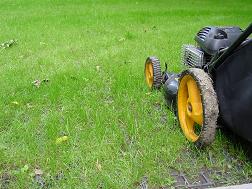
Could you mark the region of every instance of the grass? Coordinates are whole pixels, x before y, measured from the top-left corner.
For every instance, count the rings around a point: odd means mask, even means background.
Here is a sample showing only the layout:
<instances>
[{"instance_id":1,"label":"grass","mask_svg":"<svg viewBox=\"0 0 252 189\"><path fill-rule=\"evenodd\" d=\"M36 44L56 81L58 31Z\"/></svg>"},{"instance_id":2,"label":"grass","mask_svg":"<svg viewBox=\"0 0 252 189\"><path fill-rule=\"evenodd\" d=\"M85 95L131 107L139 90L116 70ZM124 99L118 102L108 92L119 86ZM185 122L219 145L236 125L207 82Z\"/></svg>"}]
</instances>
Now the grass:
<instances>
[{"instance_id":1,"label":"grass","mask_svg":"<svg viewBox=\"0 0 252 189\"><path fill-rule=\"evenodd\" d=\"M0 108L0 188L35 188L40 186L51 188L136 188L145 176L151 189L163 186L170 187L175 182L169 171L174 169L185 173L193 178L203 169L216 170L222 174L212 175L212 179L221 185L252 181L252 166L240 146L232 143L219 131L213 145L201 152L185 139L173 115L167 108L161 93L149 93L144 80L143 68L146 57L150 55L157 55L163 63L167 61L170 71L181 71L183 67L180 62L181 45L195 43L193 39L196 32L205 25L238 25L244 28L251 22L251 13L252 5L250 1L240 1L232 0L224 2L214 1L126 1L42 0L0 0L0 43L13 39L18 40L17 45L4 49L0 49ZM49 82L42 82L39 88L33 85L32 81L49 79ZM68 136L68 140L59 144L55 144L56 139L63 136ZM34 172L35 168L43 171L42 176L37 177Z\"/></svg>"}]
</instances>

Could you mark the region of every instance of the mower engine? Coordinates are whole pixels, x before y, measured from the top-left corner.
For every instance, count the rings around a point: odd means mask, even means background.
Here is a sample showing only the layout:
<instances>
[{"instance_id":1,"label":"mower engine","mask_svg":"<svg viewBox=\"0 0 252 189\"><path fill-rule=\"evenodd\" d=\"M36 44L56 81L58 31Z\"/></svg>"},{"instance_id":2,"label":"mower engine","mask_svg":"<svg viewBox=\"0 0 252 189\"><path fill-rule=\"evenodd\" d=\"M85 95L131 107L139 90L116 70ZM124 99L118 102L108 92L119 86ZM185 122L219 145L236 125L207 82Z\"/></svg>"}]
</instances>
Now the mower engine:
<instances>
[{"instance_id":1,"label":"mower engine","mask_svg":"<svg viewBox=\"0 0 252 189\"><path fill-rule=\"evenodd\" d=\"M248 38L252 32L252 23L244 31L237 27L204 27L195 36L196 45L184 45L182 49L182 61L188 68L180 73L176 73L168 72L167 65L165 71L161 72L161 68L159 60L155 57L148 57L145 63L145 76L148 86L152 89L159 89L162 85L164 94L167 104L173 111L177 115L180 126L187 139L193 142L199 147L203 147L208 145L213 141L217 124L217 120L222 122L226 126L245 139L252 142L251 132L252 132L251 122L252 90L251 86L252 78L252 66L251 62L252 40Z\"/></svg>"},{"instance_id":2,"label":"mower engine","mask_svg":"<svg viewBox=\"0 0 252 189\"><path fill-rule=\"evenodd\" d=\"M194 68L198 68L203 69L204 66L215 59L220 56L220 55L226 48L230 47L237 38L241 35L242 31L239 27L204 27L199 31L195 37L195 41L197 42L197 46L189 45L184 45L182 49L182 63L187 66ZM162 80L164 91L164 95L168 106L172 108L176 114L176 102L178 87L178 81L180 74L173 73L167 72L167 67L163 74Z\"/></svg>"},{"instance_id":3,"label":"mower engine","mask_svg":"<svg viewBox=\"0 0 252 189\"><path fill-rule=\"evenodd\" d=\"M211 61L225 49L229 47L236 39L241 35L242 31L239 27L204 27L199 31L195 37L195 41L197 42L197 46L189 45L185 45L183 46L182 55L182 62L189 67L204 68L202 67Z\"/></svg>"}]
</instances>

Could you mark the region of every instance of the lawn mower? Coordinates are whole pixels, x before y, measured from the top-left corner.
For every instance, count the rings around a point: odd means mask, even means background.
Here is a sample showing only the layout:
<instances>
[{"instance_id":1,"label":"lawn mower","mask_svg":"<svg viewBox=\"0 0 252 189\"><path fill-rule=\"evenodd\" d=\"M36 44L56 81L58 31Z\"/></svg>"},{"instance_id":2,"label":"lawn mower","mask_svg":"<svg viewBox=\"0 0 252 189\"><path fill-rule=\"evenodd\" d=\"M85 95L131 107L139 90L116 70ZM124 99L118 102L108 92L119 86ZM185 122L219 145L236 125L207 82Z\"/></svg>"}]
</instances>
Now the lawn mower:
<instances>
[{"instance_id":1,"label":"lawn mower","mask_svg":"<svg viewBox=\"0 0 252 189\"><path fill-rule=\"evenodd\" d=\"M175 113L181 128L187 139L194 143L199 147L204 147L212 143L215 137L217 125L221 125L228 128L246 140L252 143L252 39L248 39L252 32L252 23L244 31L239 27L220 27L208 26L201 29L195 36L196 45L183 45L182 52L182 61L188 68L180 73L173 73L168 71L166 63L165 70L161 72L160 61L155 57L148 57L145 63L145 76L147 84L151 90L163 88L164 96L168 105Z\"/></svg>"}]
</instances>

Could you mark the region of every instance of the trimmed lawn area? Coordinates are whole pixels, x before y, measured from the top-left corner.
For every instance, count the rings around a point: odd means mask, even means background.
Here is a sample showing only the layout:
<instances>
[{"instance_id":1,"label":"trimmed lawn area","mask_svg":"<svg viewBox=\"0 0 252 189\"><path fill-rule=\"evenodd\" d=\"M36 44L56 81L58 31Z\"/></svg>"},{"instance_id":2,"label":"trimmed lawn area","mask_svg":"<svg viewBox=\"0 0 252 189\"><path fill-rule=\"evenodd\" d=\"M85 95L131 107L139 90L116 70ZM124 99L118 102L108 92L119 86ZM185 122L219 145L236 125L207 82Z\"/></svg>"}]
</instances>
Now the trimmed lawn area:
<instances>
[{"instance_id":1,"label":"trimmed lawn area","mask_svg":"<svg viewBox=\"0 0 252 189\"><path fill-rule=\"evenodd\" d=\"M181 62L181 50L183 44L195 44L194 37L198 30L207 25L235 25L244 28L252 21L252 1L216 1L181 0L177 1L159 0L131 1L113 0L103 1L79 0L0 0L0 44L14 39L18 41L9 48L0 47L0 157L0 188L137 188L143 180L148 180L149 188L172 187L176 179L170 175L174 171L184 172L193 181L201 170L209 170L213 173L208 176L218 185L227 185L252 181L252 164L244 153L240 145L232 143L222 132L218 130L215 142L205 150L200 150L186 140L173 114L167 108L162 93L149 91L144 80L144 62L149 55L159 56L163 67L165 61L171 71L181 71L184 67Z\"/></svg>"}]
</instances>

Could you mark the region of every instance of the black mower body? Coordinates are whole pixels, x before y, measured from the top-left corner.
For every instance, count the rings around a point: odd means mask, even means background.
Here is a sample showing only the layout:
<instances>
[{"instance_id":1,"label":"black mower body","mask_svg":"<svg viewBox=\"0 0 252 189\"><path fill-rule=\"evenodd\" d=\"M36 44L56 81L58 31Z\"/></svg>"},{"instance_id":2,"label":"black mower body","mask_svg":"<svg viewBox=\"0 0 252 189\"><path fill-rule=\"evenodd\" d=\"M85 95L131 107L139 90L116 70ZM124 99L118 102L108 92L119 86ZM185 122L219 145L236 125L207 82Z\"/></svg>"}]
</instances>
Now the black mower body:
<instances>
[{"instance_id":1,"label":"black mower body","mask_svg":"<svg viewBox=\"0 0 252 189\"><path fill-rule=\"evenodd\" d=\"M219 119L223 125L250 142L252 142L252 39L247 39L252 32L252 23L244 32L238 27L205 27L199 31L195 37L198 46L194 47L190 45L184 47L184 52L183 62L188 66L202 69L209 74L213 81L213 84L216 92L219 105ZM178 81L180 74L165 72L163 74L163 86L166 100L169 106L170 106L176 111L176 99L179 84Z\"/></svg>"},{"instance_id":2,"label":"black mower body","mask_svg":"<svg viewBox=\"0 0 252 189\"><path fill-rule=\"evenodd\" d=\"M242 137L252 142L252 40L248 40L239 47L216 69L214 81L216 93L218 98L220 115L220 119L223 123L223 124Z\"/></svg>"}]
</instances>

